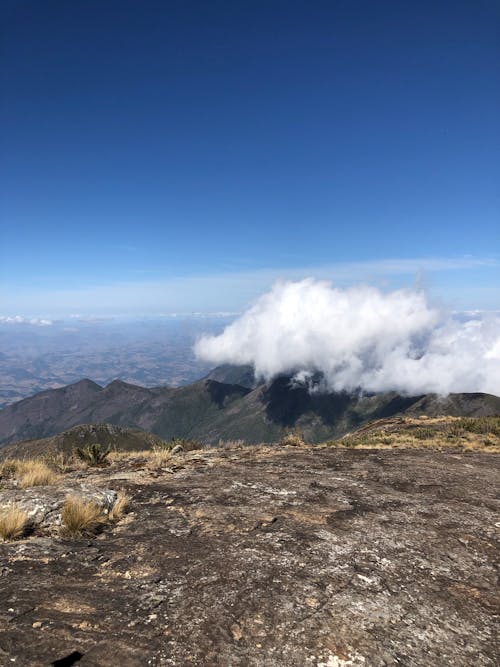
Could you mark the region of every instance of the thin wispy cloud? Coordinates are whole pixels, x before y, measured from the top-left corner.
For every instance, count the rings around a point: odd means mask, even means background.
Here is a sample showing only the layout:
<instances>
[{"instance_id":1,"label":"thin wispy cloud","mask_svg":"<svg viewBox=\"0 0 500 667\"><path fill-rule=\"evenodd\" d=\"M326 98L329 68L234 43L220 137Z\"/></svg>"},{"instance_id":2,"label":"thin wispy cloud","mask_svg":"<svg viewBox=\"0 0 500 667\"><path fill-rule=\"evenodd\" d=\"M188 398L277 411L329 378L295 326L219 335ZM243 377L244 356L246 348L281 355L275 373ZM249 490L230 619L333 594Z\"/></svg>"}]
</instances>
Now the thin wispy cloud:
<instances>
[{"instance_id":1,"label":"thin wispy cloud","mask_svg":"<svg viewBox=\"0 0 500 667\"><path fill-rule=\"evenodd\" d=\"M383 288L389 281L391 287L413 284L424 276L430 277L438 296L445 296L446 289L454 289L450 284L456 275L460 277L460 290L467 284L470 300L457 303L462 308L493 308L500 291L490 288L484 299L475 300L475 295L481 295L482 286L472 284L470 277L483 272L498 271L500 264L497 259L470 257L455 258L429 258L387 259L357 262L344 262L323 266L308 266L292 268L262 268L250 271L219 272L205 275L173 276L152 280L133 280L86 286L76 289L33 289L12 287L5 290L0 305L5 314L39 312L53 317L78 311L86 315L176 312L181 313L197 312L240 311L270 287L277 280L300 280L307 277L330 280L337 286L346 286L361 283L373 284ZM440 281L449 283L440 289Z\"/></svg>"},{"instance_id":2,"label":"thin wispy cloud","mask_svg":"<svg viewBox=\"0 0 500 667\"><path fill-rule=\"evenodd\" d=\"M50 326L54 323L52 320L44 318L29 318L19 315L15 315L13 316L0 316L0 325L4 324L7 325L20 325L42 326Z\"/></svg>"}]
</instances>

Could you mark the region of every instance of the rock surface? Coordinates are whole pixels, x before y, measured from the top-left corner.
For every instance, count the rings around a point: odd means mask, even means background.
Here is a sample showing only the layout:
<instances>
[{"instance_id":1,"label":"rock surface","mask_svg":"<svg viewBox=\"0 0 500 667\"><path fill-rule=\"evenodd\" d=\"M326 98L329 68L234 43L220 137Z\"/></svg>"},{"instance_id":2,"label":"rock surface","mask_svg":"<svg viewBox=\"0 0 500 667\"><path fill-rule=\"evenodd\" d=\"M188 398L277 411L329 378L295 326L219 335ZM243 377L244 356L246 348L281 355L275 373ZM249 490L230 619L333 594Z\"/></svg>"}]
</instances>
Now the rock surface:
<instances>
[{"instance_id":1,"label":"rock surface","mask_svg":"<svg viewBox=\"0 0 500 667\"><path fill-rule=\"evenodd\" d=\"M121 523L89 538L67 539L46 535L42 529L22 541L0 544L0 664L28 667L39 665L126 666L321 667L410 665L415 666L491 666L499 664L498 634L499 455L474 452L415 450L357 450L302 447L254 448L195 452L176 457L176 464L152 472L140 458L118 461L109 468L90 472L77 482L104 489L124 489L132 496L130 512ZM63 484L72 485L71 472Z\"/></svg>"},{"instance_id":2,"label":"rock surface","mask_svg":"<svg viewBox=\"0 0 500 667\"><path fill-rule=\"evenodd\" d=\"M73 495L81 498L85 501L90 501L101 507L105 514L109 513L117 499L117 494L114 490L99 488L83 483L73 483L72 485L46 486L39 486L26 489L22 489L10 486L5 489L0 489L0 511L14 505L27 513L29 520L29 530L44 534L55 534L61 526L61 509L67 497Z\"/></svg>"}]
</instances>

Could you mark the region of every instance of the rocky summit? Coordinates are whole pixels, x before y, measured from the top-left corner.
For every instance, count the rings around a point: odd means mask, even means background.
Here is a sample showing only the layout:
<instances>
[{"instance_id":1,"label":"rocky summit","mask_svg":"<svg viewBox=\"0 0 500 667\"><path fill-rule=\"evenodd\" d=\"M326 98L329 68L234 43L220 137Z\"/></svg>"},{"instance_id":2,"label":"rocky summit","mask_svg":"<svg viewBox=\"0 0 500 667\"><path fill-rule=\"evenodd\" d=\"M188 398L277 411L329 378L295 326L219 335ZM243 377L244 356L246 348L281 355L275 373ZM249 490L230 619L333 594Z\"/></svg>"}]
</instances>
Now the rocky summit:
<instances>
[{"instance_id":1,"label":"rocky summit","mask_svg":"<svg viewBox=\"0 0 500 667\"><path fill-rule=\"evenodd\" d=\"M137 452L116 456L107 467L68 467L51 486L24 488L7 474L1 479L0 504L15 501L32 518L29 531L16 540L0 542L0 664L19 667L81 665L86 667L137 666L305 667L460 666L492 667L500 662L497 634L500 605L497 576L499 533L499 454L461 449L364 449L302 446L234 447L202 450L157 458ZM120 520L103 522L79 537L62 532L60 507L69 491L95 500L109 515L123 492L129 497L129 507Z\"/></svg>"}]
</instances>

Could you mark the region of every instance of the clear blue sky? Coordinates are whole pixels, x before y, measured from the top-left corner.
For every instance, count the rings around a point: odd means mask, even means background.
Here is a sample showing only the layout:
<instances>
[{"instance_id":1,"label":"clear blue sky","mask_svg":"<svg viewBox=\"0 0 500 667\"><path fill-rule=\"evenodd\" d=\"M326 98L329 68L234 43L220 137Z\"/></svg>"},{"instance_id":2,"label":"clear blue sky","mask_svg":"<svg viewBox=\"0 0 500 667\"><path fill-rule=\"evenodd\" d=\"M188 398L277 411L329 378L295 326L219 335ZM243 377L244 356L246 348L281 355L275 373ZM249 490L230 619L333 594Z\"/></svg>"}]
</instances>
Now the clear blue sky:
<instances>
[{"instance_id":1,"label":"clear blue sky","mask_svg":"<svg viewBox=\"0 0 500 667\"><path fill-rule=\"evenodd\" d=\"M249 1L3 0L1 226L0 241L0 314L126 311L213 310L239 308L278 276L321 275L342 282L369 280L390 286L412 281L419 270L440 295L465 308L500 308L500 79L500 4L494 0L444 1Z\"/></svg>"}]
</instances>

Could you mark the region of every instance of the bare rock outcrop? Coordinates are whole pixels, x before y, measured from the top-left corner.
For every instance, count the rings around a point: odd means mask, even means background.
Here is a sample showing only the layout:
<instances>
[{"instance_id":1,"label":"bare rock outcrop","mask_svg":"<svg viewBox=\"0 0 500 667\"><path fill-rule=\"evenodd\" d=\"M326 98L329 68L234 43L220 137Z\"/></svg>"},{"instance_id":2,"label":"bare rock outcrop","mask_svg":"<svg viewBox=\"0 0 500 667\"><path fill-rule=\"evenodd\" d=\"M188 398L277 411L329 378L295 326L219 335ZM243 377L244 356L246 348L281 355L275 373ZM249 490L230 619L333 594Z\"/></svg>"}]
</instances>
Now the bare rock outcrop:
<instances>
[{"instance_id":1,"label":"bare rock outcrop","mask_svg":"<svg viewBox=\"0 0 500 667\"><path fill-rule=\"evenodd\" d=\"M108 514L116 501L117 494L114 490L98 488L84 483L70 485L40 486L25 489L17 488L11 485L5 489L0 489L0 510L14 506L26 512L28 516L31 530L35 530L40 534L54 534L61 526L61 509L67 497L75 495L86 501L92 501L103 510L104 514Z\"/></svg>"},{"instance_id":2,"label":"bare rock outcrop","mask_svg":"<svg viewBox=\"0 0 500 667\"><path fill-rule=\"evenodd\" d=\"M377 667L402 665L416 667L492 667L500 662L497 639L500 602L498 591L499 536L499 455L479 452L415 450L359 450L301 447L186 452L170 470L149 471L146 459L120 460L107 468L90 472L77 482L101 489L125 489L132 498L129 513L123 521L90 538L47 537L42 530L18 542L0 543L0 663L21 666L72 664L97 667L135 665L221 667ZM65 482L70 488L73 481L69 473Z\"/></svg>"}]
</instances>

